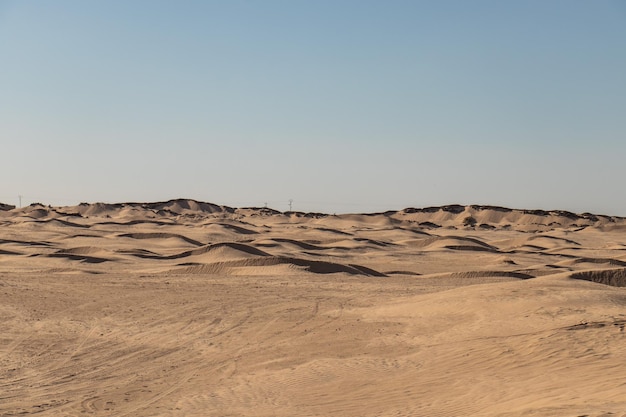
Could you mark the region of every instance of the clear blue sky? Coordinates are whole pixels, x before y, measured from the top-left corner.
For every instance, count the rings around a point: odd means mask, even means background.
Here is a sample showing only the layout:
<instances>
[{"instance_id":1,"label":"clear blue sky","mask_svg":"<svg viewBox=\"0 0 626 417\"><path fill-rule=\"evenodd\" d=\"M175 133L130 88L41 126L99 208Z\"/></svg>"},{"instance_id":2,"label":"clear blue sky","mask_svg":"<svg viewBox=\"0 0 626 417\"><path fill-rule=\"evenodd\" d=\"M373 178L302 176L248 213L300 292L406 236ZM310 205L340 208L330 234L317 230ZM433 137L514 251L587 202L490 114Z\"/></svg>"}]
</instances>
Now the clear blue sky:
<instances>
[{"instance_id":1,"label":"clear blue sky","mask_svg":"<svg viewBox=\"0 0 626 417\"><path fill-rule=\"evenodd\" d=\"M298 1L0 1L0 202L16 204L21 194L25 204L35 201L59 206L88 202L154 201L185 197L235 206L267 204L282 211L293 198L294 209L333 212L359 212L456 203L567 210L626 215L626 0L454 1Z\"/></svg>"}]
</instances>

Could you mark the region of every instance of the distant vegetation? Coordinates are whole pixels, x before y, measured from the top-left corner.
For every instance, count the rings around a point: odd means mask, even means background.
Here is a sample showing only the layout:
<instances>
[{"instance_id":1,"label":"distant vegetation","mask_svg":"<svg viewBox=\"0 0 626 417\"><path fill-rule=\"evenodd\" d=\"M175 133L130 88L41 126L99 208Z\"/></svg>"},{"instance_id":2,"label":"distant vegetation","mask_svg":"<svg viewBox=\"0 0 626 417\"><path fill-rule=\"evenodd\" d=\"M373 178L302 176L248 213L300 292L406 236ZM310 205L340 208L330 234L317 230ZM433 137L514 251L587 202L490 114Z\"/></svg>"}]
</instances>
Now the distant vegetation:
<instances>
[{"instance_id":1,"label":"distant vegetation","mask_svg":"<svg viewBox=\"0 0 626 417\"><path fill-rule=\"evenodd\" d=\"M463 219L463 225L469 227L475 226L477 222L477 221L474 217L470 216L468 216Z\"/></svg>"}]
</instances>

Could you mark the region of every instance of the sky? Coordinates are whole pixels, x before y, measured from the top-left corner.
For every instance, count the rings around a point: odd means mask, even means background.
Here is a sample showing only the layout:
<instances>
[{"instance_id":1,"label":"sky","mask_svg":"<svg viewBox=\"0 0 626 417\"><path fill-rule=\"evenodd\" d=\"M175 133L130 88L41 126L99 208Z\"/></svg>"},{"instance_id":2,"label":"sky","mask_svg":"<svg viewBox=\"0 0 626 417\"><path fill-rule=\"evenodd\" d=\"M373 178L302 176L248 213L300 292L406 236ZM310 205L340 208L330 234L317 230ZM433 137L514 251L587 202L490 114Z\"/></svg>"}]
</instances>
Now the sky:
<instances>
[{"instance_id":1,"label":"sky","mask_svg":"<svg viewBox=\"0 0 626 417\"><path fill-rule=\"evenodd\" d=\"M189 198L237 207L266 205L282 211L293 210L332 212L373 212L449 204L485 204L521 208L555 209L626 216L626 0L432 1L370 0L158 1L14 1L0 0L0 202L17 205L35 202L60 206L89 202L165 201L174 198Z\"/></svg>"}]
</instances>

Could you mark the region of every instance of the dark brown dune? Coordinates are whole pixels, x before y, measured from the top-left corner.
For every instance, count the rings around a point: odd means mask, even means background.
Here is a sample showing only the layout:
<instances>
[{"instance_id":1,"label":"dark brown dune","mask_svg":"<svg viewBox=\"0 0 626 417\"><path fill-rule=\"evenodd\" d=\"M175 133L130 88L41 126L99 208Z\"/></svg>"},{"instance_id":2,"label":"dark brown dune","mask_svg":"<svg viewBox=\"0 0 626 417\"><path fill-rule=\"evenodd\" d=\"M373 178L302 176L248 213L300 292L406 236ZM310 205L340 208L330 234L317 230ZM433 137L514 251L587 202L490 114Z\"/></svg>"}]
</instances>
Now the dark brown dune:
<instances>
[{"instance_id":1,"label":"dark brown dune","mask_svg":"<svg viewBox=\"0 0 626 417\"><path fill-rule=\"evenodd\" d=\"M621 268L619 269L615 269L601 270L578 272L571 275L572 278L576 279L589 281L601 284L619 287L626 287L626 268Z\"/></svg>"},{"instance_id":2,"label":"dark brown dune","mask_svg":"<svg viewBox=\"0 0 626 417\"><path fill-rule=\"evenodd\" d=\"M8 211L12 210L16 208L16 206L2 203L0 203L0 211Z\"/></svg>"}]
</instances>

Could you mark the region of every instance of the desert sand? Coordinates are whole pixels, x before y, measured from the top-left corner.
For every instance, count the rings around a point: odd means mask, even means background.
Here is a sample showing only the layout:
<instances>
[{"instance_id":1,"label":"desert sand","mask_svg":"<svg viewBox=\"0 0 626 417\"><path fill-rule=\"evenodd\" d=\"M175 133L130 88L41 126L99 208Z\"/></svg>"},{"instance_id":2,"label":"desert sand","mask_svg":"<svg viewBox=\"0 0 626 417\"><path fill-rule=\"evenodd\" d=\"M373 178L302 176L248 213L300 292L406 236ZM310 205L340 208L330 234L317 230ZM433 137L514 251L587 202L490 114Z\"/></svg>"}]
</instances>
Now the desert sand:
<instances>
[{"instance_id":1,"label":"desert sand","mask_svg":"<svg viewBox=\"0 0 626 417\"><path fill-rule=\"evenodd\" d=\"M52 207L35 204L22 208L0 205L0 415L89 416L626 416L626 277L626 218L558 211L518 210L485 206L448 206L370 214L332 215L275 211L267 208L232 208L189 200L175 200L161 203L85 204L69 207Z\"/></svg>"}]
</instances>

